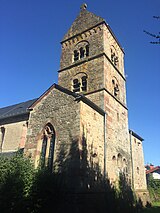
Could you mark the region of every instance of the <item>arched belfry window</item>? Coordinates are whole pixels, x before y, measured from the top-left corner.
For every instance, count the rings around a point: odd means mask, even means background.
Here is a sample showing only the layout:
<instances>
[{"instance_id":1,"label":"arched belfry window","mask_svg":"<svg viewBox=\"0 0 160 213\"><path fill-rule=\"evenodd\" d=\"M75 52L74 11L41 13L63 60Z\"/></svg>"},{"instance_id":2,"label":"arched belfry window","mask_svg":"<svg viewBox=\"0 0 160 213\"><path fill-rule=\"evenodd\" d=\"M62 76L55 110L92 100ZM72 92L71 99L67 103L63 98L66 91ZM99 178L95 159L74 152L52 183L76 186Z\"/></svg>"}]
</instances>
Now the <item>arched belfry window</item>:
<instances>
[{"instance_id":1,"label":"arched belfry window","mask_svg":"<svg viewBox=\"0 0 160 213\"><path fill-rule=\"evenodd\" d=\"M85 54L85 50L82 46L80 49L80 58L84 58Z\"/></svg>"},{"instance_id":2,"label":"arched belfry window","mask_svg":"<svg viewBox=\"0 0 160 213\"><path fill-rule=\"evenodd\" d=\"M117 98L119 98L119 85L117 80L115 79L117 78L113 78L112 81L113 95Z\"/></svg>"},{"instance_id":3,"label":"arched belfry window","mask_svg":"<svg viewBox=\"0 0 160 213\"><path fill-rule=\"evenodd\" d=\"M53 162L54 155L55 139L55 132L53 127L52 124L48 123L44 128L42 137L42 141L41 156L41 166L43 167L47 166L52 172Z\"/></svg>"},{"instance_id":4,"label":"arched belfry window","mask_svg":"<svg viewBox=\"0 0 160 213\"><path fill-rule=\"evenodd\" d=\"M73 61L75 62L79 60L89 56L89 42L87 41L83 41L85 40L81 41L75 45L75 50L73 52Z\"/></svg>"},{"instance_id":5,"label":"arched belfry window","mask_svg":"<svg viewBox=\"0 0 160 213\"><path fill-rule=\"evenodd\" d=\"M90 56L89 55L89 45L86 45L86 57Z\"/></svg>"},{"instance_id":6,"label":"arched belfry window","mask_svg":"<svg viewBox=\"0 0 160 213\"><path fill-rule=\"evenodd\" d=\"M75 78L74 80L73 78L73 92L80 92L80 84L79 79Z\"/></svg>"},{"instance_id":7,"label":"arched belfry window","mask_svg":"<svg viewBox=\"0 0 160 213\"><path fill-rule=\"evenodd\" d=\"M80 60L79 59L79 52L76 50L74 50L74 61Z\"/></svg>"},{"instance_id":8,"label":"arched belfry window","mask_svg":"<svg viewBox=\"0 0 160 213\"><path fill-rule=\"evenodd\" d=\"M86 73L81 72L79 73L78 73L72 81L74 82L72 82L73 92L86 92L87 90L87 77Z\"/></svg>"},{"instance_id":9,"label":"arched belfry window","mask_svg":"<svg viewBox=\"0 0 160 213\"><path fill-rule=\"evenodd\" d=\"M117 67L118 67L118 63L119 61L117 52L115 48L113 47L115 46L111 46L111 60L113 64Z\"/></svg>"},{"instance_id":10,"label":"arched belfry window","mask_svg":"<svg viewBox=\"0 0 160 213\"><path fill-rule=\"evenodd\" d=\"M82 91L87 91L87 76L84 76L81 78L82 82L82 87L81 85Z\"/></svg>"}]
</instances>

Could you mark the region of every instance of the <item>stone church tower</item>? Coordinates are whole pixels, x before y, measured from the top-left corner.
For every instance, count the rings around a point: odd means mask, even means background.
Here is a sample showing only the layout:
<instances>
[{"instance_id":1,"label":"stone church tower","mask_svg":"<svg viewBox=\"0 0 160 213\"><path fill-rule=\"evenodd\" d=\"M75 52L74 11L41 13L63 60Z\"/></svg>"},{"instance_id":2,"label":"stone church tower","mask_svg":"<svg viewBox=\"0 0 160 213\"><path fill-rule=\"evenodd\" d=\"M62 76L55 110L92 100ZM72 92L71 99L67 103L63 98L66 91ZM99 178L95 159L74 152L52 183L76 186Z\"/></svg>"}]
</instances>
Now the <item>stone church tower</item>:
<instances>
[{"instance_id":1,"label":"stone church tower","mask_svg":"<svg viewBox=\"0 0 160 213\"><path fill-rule=\"evenodd\" d=\"M128 181L136 191L138 196L143 197L148 196L145 175L142 143L143 139L134 132L128 129L128 111L126 103L126 90L125 85L126 81L124 71L124 52L108 24L107 24L104 19L86 10L86 4L82 5L80 13L73 23L61 42L62 50L60 65L60 69L58 72L58 84L54 84L38 98L33 100L0 109L0 152L3 154L17 151L19 148L24 149L25 154L31 156L35 163L36 168L42 160L43 166L48 165L51 170L59 171L68 170L67 176L71 179L70 188L75 190L76 182L79 178L88 187L90 187L86 179L86 168L91 167L98 168L102 176L109 178L111 182L117 184L120 173L124 173Z\"/></svg>"},{"instance_id":2,"label":"stone church tower","mask_svg":"<svg viewBox=\"0 0 160 213\"><path fill-rule=\"evenodd\" d=\"M105 146L106 151L105 168L112 181L116 181L119 174L119 172L125 172L129 179L131 179L131 169L130 148L128 126L128 110L126 104L126 96L124 68L124 52L110 28L106 23L105 20L91 13L86 10L86 5L83 5L81 9L80 13L61 42L62 46L61 66L59 72L59 85L60 85L72 91L82 94L106 112L106 118L105 123L106 127L105 132Z\"/></svg>"}]
</instances>

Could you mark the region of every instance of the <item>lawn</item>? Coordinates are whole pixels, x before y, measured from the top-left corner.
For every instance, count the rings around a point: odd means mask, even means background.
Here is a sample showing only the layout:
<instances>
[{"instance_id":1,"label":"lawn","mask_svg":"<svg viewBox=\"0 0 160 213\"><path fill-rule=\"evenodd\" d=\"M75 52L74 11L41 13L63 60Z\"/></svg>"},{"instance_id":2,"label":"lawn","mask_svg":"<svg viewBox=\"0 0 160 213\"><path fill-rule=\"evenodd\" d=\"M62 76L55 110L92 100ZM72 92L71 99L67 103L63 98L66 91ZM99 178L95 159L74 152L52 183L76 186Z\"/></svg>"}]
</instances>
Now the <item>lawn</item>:
<instances>
[{"instance_id":1,"label":"lawn","mask_svg":"<svg viewBox=\"0 0 160 213\"><path fill-rule=\"evenodd\" d=\"M155 202L153 203L151 208L147 208L143 210L143 213L160 213L160 202Z\"/></svg>"}]
</instances>

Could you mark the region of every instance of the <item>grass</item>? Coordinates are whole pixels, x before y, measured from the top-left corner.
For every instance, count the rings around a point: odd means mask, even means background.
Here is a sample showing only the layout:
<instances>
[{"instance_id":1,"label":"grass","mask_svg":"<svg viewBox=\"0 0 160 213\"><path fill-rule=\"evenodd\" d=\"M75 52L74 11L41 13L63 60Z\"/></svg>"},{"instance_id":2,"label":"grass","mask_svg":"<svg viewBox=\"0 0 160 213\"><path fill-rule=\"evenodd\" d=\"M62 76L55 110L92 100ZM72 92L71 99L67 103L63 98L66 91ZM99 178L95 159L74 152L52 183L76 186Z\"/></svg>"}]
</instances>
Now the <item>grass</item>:
<instances>
[{"instance_id":1,"label":"grass","mask_svg":"<svg viewBox=\"0 0 160 213\"><path fill-rule=\"evenodd\" d=\"M143 211L143 213L160 213L160 202L153 202L152 207L150 208L145 208Z\"/></svg>"}]
</instances>

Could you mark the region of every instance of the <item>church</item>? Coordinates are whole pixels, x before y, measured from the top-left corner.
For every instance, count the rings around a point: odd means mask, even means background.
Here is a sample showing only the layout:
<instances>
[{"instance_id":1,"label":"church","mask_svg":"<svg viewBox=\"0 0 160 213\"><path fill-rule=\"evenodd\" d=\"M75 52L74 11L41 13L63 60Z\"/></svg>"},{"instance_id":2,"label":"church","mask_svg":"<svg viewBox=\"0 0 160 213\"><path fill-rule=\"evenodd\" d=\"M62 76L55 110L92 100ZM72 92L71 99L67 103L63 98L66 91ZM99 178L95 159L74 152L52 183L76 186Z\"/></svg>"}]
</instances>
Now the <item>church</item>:
<instances>
[{"instance_id":1,"label":"church","mask_svg":"<svg viewBox=\"0 0 160 213\"><path fill-rule=\"evenodd\" d=\"M88 165L98 165L101 174L105 177L107 176L113 184L117 182L119 177L120 173L124 173L128 181L138 196L144 198L148 196L144 166L143 145L143 138L133 131L128 126L128 110L126 102L126 79L124 71L124 51L118 41L112 30L104 19L92 13L87 10L87 5L83 3L79 14L64 37L61 43L62 50L60 64L60 69L58 72L58 84L54 84L49 88L38 98L6 107L0 109L0 153L5 156L9 156L21 149L26 155L31 157L36 167L39 165L40 161L51 169L60 170L63 166L63 162L70 154L73 162L72 166L73 176L83 176L83 168L78 166L78 162L83 161L85 149L87 156Z\"/></svg>"}]
</instances>

